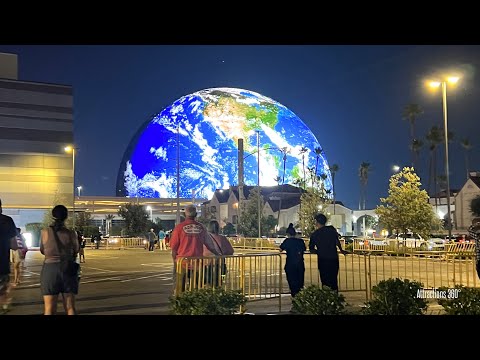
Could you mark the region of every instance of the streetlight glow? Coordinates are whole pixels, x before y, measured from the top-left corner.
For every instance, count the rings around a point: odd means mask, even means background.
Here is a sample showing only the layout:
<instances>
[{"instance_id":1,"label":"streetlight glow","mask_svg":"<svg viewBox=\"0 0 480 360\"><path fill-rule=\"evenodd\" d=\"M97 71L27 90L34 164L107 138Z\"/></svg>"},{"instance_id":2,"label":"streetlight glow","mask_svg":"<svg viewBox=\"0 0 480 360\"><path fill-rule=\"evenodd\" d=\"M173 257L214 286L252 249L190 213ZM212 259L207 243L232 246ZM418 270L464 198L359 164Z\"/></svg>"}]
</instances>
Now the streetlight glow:
<instances>
[{"instance_id":1,"label":"streetlight glow","mask_svg":"<svg viewBox=\"0 0 480 360\"><path fill-rule=\"evenodd\" d=\"M151 206L147 206L146 208L149 212L150 210L150 218L153 223L153 217L152 210L153 210Z\"/></svg>"},{"instance_id":2,"label":"streetlight glow","mask_svg":"<svg viewBox=\"0 0 480 360\"><path fill-rule=\"evenodd\" d=\"M393 171L398 172L400 170L400 166L396 165L393 166Z\"/></svg>"},{"instance_id":3,"label":"streetlight glow","mask_svg":"<svg viewBox=\"0 0 480 360\"><path fill-rule=\"evenodd\" d=\"M451 76L450 78L449 76L447 80L449 80L447 81L453 84L457 83L460 78L457 76Z\"/></svg>"},{"instance_id":4,"label":"streetlight glow","mask_svg":"<svg viewBox=\"0 0 480 360\"><path fill-rule=\"evenodd\" d=\"M64 148L65 152L69 153L73 151L73 147L71 146L67 146Z\"/></svg>"},{"instance_id":5,"label":"streetlight glow","mask_svg":"<svg viewBox=\"0 0 480 360\"><path fill-rule=\"evenodd\" d=\"M440 86L441 84L441 82L435 81L431 81L427 83L429 84L428 85L433 88L436 88Z\"/></svg>"},{"instance_id":6,"label":"streetlight glow","mask_svg":"<svg viewBox=\"0 0 480 360\"><path fill-rule=\"evenodd\" d=\"M78 192L78 197L80 197L81 189L82 191L82 186L78 186L77 188Z\"/></svg>"}]
</instances>

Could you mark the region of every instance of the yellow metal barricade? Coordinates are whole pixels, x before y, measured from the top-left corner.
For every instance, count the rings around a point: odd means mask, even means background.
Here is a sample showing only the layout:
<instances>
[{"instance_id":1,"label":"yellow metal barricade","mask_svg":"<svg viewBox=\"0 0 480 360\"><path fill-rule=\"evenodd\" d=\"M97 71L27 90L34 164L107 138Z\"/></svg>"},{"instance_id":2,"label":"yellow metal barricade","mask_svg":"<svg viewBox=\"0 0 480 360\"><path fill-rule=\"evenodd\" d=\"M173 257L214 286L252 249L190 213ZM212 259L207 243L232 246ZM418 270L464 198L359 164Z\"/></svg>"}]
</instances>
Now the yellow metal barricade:
<instances>
[{"instance_id":1,"label":"yellow metal barricade","mask_svg":"<svg viewBox=\"0 0 480 360\"><path fill-rule=\"evenodd\" d=\"M176 277L175 294L179 294L185 291L190 291L205 288L214 288L221 287L227 290L240 290L250 301L274 298L278 297L279 301L279 312L281 309L281 296L283 289L283 271L281 255L278 253L257 253L253 254L244 254L225 256L197 257L184 257L177 259L176 268Z\"/></svg>"}]
</instances>

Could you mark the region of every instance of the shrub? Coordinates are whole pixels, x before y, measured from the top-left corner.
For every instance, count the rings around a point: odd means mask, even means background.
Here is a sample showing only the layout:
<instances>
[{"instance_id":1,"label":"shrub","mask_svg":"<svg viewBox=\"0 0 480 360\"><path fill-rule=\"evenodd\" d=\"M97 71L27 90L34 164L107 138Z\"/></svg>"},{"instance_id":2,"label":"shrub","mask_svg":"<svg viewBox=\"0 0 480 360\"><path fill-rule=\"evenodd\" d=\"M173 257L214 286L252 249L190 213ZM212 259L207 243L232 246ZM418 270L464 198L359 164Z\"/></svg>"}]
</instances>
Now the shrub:
<instances>
[{"instance_id":1,"label":"shrub","mask_svg":"<svg viewBox=\"0 0 480 360\"><path fill-rule=\"evenodd\" d=\"M447 315L480 315L480 288L469 288L461 285L457 285L452 289L442 288L438 288L438 291L445 291L446 298L438 299L437 302L442 305Z\"/></svg>"},{"instance_id":2,"label":"shrub","mask_svg":"<svg viewBox=\"0 0 480 360\"><path fill-rule=\"evenodd\" d=\"M198 290L187 291L175 297L170 297L170 306L173 314L178 315L232 315L237 311L238 311L241 305L245 305L247 299L240 291L228 290L221 288L206 288Z\"/></svg>"},{"instance_id":3,"label":"shrub","mask_svg":"<svg viewBox=\"0 0 480 360\"><path fill-rule=\"evenodd\" d=\"M420 290L424 285L416 281L402 280L397 278L380 281L377 285L372 288L373 299L365 303L367 307L363 310L365 314L372 315L421 315L426 309L428 305L425 299L417 297L419 288Z\"/></svg>"},{"instance_id":4,"label":"shrub","mask_svg":"<svg viewBox=\"0 0 480 360\"><path fill-rule=\"evenodd\" d=\"M343 313L345 300L343 295L339 294L335 291L327 287L322 288L316 285L310 285L299 292L292 300L292 310L297 313L305 315L338 315Z\"/></svg>"},{"instance_id":5,"label":"shrub","mask_svg":"<svg viewBox=\"0 0 480 360\"><path fill-rule=\"evenodd\" d=\"M345 246L344 250L349 251L347 252L353 253L353 243L352 243L345 245Z\"/></svg>"}]
</instances>

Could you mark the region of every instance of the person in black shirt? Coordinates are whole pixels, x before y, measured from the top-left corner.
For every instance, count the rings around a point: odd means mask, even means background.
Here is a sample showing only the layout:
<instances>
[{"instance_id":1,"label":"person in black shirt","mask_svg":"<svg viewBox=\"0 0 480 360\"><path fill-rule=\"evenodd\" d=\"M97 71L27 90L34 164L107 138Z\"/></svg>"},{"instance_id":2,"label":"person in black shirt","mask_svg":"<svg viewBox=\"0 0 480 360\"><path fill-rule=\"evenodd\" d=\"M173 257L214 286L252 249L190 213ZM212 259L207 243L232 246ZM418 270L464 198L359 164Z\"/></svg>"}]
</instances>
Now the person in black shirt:
<instances>
[{"instance_id":1,"label":"person in black shirt","mask_svg":"<svg viewBox=\"0 0 480 360\"><path fill-rule=\"evenodd\" d=\"M295 229L293 228L293 224L290 224L286 231L288 238L284 240L280 246L280 251L286 251L287 257L285 267L285 271L292 298L304 287L304 271L305 273L304 259L303 255L306 250L305 244L303 240L295 237L296 233Z\"/></svg>"},{"instance_id":2,"label":"person in black shirt","mask_svg":"<svg viewBox=\"0 0 480 360\"><path fill-rule=\"evenodd\" d=\"M310 237L309 249L311 254L317 254L318 267L321 281L323 286L327 286L333 290L338 291L338 281L339 261L336 247L338 247L341 253L345 255L348 253L342 249L339 239L339 234L333 226L325 226L327 220L325 215L320 214L315 217L317 229L312 234Z\"/></svg>"},{"instance_id":3,"label":"person in black shirt","mask_svg":"<svg viewBox=\"0 0 480 360\"><path fill-rule=\"evenodd\" d=\"M8 295L10 288L10 249L17 250L18 246L16 239L17 232L16 227L12 218L2 214L2 204L0 198L0 303L2 306L2 310L8 310Z\"/></svg>"}]
</instances>

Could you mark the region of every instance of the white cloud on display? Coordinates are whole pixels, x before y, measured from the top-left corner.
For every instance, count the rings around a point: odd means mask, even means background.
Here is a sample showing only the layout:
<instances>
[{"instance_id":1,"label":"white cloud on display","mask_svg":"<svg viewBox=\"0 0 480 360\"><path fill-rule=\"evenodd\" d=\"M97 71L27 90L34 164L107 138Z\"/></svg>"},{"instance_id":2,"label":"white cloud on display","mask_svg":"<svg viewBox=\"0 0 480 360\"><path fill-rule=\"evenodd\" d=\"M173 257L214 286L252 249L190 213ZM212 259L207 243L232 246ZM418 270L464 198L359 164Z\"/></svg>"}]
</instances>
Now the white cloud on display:
<instances>
[{"instance_id":1,"label":"white cloud on display","mask_svg":"<svg viewBox=\"0 0 480 360\"><path fill-rule=\"evenodd\" d=\"M156 149L153 147L150 148L150 153L153 153L156 158L158 159L162 158L163 160L167 161L167 152L165 148L160 147Z\"/></svg>"}]
</instances>

